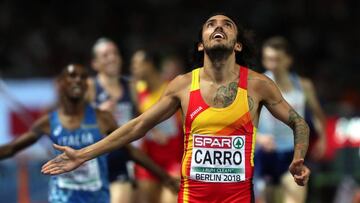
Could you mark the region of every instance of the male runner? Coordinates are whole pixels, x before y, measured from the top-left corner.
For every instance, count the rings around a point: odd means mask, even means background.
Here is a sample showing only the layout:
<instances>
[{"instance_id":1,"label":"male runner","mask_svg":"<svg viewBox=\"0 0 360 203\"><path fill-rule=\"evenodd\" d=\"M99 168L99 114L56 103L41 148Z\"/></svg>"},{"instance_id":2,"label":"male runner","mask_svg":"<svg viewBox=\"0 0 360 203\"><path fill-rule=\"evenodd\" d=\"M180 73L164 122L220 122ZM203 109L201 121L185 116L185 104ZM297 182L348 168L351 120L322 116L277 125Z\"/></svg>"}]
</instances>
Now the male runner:
<instances>
[{"instance_id":1,"label":"male runner","mask_svg":"<svg viewBox=\"0 0 360 203\"><path fill-rule=\"evenodd\" d=\"M241 65L237 64L236 58L241 59L247 49L243 39L243 32L232 19L224 15L214 15L207 19L202 27L201 40L198 45L198 50L204 54L203 61L203 67L196 69L189 73L176 77L168 86L158 103L142 114L116 130L104 139L93 145L80 150L75 150L69 147L62 146L56 147L65 153L43 165L42 172L46 174L60 174L75 169L86 161L113 150L139 138L156 125L168 118L180 109L184 117L185 141L185 146L182 164L182 174L181 187L178 198L178 202L241 202L248 203L254 201L252 193L253 157L256 128L258 122L260 110L263 105L277 118L287 124L293 129L295 146L293 160L289 168L297 185L306 185L311 171L303 164L308 145L309 128L304 120L283 98L279 90L272 80Z\"/></svg>"},{"instance_id":2,"label":"male runner","mask_svg":"<svg viewBox=\"0 0 360 203\"><path fill-rule=\"evenodd\" d=\"M141 141L141 149L156 163L175 178L180 178L180 173L183 141L183 137L180 114L178 113L151 129ZM160 70L160 59L157 53L150 50L139 50L134 53L131 62L131 67L133 79L136 83L136 99L138 108L140 113L144 112L156 103L160 98L168 84L162 77ZM139 201L143 202L166 203L176 202L177 196L172 193L166 188L164 188L159 180L142 167L136 166L136 177L139 184L139 191L141 195Z\"/></svg>"},{"instance_id":3,"label":"male runner","mask_svg":"<svg viewBox=\"0 0 360 203\"><path fill-rule=\"evenodd\" d=\"M130 85L128 79L121 75L122 67L122 58L118 48L112 40L105 38L100 38L94 44L92 52L92 67L98 73L94 79L89 79L88 97L91 102L100 109L106 111L113 113L118 125L121 126L133 118L134 109L131 97ZM110 181L111 201L113 203L128 203L132 202L133 191L128 168L129 164L127 154L120 150L116 150L108 155L109 181Z\"/></svg>"},{"instance_id":4,"label":"male runner","mask_svg":"<svg viewBox=\"0 0 360 203\"><path fill-rule=\"evenodd\" d=\"M29 131L9 144L0 147L0 159L10 157L25 148L36 142L42 135L46 134L56 144L68 146L76 149L80 149L101 140L105 135L117 128L117 124L113 118L109 113L95 109L86 103L84 96L87 89L87 73L82 65L69 65L63 71L58 79L57 83L59 92L59 104L56 110L38 119ZM108 178L106 156L103 155L86 163L74 171L66 174L51 177L50 182L49 201L59 203L66 202L83 203L98 203L110 201L108 185ZM129 156L154 172L175 188L175 184L169 176L152 162L144 154L130 146L126 146L123 153L129 153Z\"/></svg>"},{"instance_id":5,"label":"male runner","mask_svg":"<svg viewBox=\"0 0 360 203\"><path fill-rule=\"evenodd\" d=\"M266 202L275 202L278 198L276 194L281 193L280 198L283 202L290 203L301 203L305 202L306 196L306 187L300 187L293 183L290 172L288 173L288 166L291 162L294 151L294 140L291 129L284 124L274 118L268 110L264 109L261 113L257 138L257 142L260 147L256 153L257 167L258 174L266 181L265 196ZM272 37L264 42L262 50L263 64L267 71L264 74L274 81L279 88L283 96L289 103L301 116L305 116L305 106L307 105L311 111L315 122L315 128L320 139L315 146L314 157L319 158L324 154L325 146L325 117L318 100L312 82L308 79L300 77L296 74L289 71L293 63L293 58L288 41L282 37Z\"/></svg>"}]
</instances>

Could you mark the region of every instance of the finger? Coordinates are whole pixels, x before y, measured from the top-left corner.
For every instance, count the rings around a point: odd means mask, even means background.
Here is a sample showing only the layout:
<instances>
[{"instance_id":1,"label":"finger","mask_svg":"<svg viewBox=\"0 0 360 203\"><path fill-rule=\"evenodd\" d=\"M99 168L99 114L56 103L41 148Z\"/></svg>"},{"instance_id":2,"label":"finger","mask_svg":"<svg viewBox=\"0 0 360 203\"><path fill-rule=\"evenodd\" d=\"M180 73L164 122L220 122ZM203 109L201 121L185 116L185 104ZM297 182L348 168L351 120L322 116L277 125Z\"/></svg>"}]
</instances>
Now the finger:
<instances>
[{"instance_id":1,"label":"finger","mask_svg":"<svg viewBox=\"0 0 360 203\"><path fill-rule=\"evenodd\" d=\"M294 175L294 178L300 180L306 179L304 178L307 177L303 174L304 175Z\"/></svg>"},{"instance_id":2,"label":"finger","mask_svg":"<svg viewBox=\"0 0 360 203\"><path fill-rule=\"evenodd\" d=\"M304 186L304 180L300 179L298 179L294 177L294 181L295 181L297 185L302 186Z\"/></svg>"},{"instance_id":3,"label":"finger","mask_svg":"<svg viewBox=\"0 0 360 203\"><path fill-rule=\"evenodd\" d=\"M64 152L66 148L65 146L61 146L56 144L53 144L53 147L58 150L61 151L63 151Z\"/></svg>"},{"instance_id":4,"label":"finger","mask_svg":"<svg viewBox=\"0 0 360 203\"><path fill-rule=\"evenodd\" d=\"M50 170L56 167L59 167L61 165L57 163L56 163L52 161L45 167L43 167L43 169L41 170L45 172Z\"/></svg>"},{"instance_id":5,"label":"finger","mask_svg":"<svg viewBox=\"0 0 360 203\"><path fill-rule=\"evenodd\" d=\"M42 167L42 171L49 169L54 163L53 164L53 160L48 161L46 164L45 163Z\"/></svg>"},{"instance_id":6,"label":"finger","mask_svg":"<svg viewBox=\"0 0 360 203\"><path fill-rule=\"evenodd\" d=\"M42 169L42 173L46 175L49 175L50 174L50 170L52 170L48 168L43 170Z\"/></svg>"},{"instance_id":7,"label":"finger","mask_svg":"<svg viewBox=\"0 0 360 203\"><path fill-rule=\"evenodd\" d=\"M59 175L64 173L67 172L61 169L53 171L48 175Z\"/></svg>"},{"instance_id":8,"label":"finger","mask_svg":"<svg viewBox=\"0 0 360 203\"><path fill-rule=\"evenodd\" d=\"M310 171L308 168L304 168L301 173L302 174L294 174L294 178L299 179L305 179L309 177L311 172Z\"/></svg>"},{"instance_id":9,"label":"finger","mask_svg":"<svg viewBox=\"0 0 360 203\"><path fill-rule=\"evenodd\" d=\"M47 170L47 174L52 174L53 172L61 169L61 167L56 166L52 168Z\"/></svg>"},{"instance_id":10,"label":"finger","mask_svg":"<svg viewBox=\"0 0 360 203\"><path fill-rule=\"evenodd\" d=\"M302 186L306 185L309 179L309 177L307 176L303 176L305 177L297 178L294 177L295 182L299 185Z\"/></svg>"},{"instance_id":11,"label":"finger","mask_svg":"<svg viewBox=\"0 0 360 203\"><path fill-rule=\"evenodd\" d=\"M53 169L48 173L51 175L58 175L66 172L66 171L59 167Z\"/></svg>"},{"instance_id":12,"label":"finger","mask_svg":"<svg viewBox=\"0 0 360 203\"><path fill-rule=\"evenodd\" d=\"M56 165L50 165L46 167L47 168L42 169L42 173L47 174L49 174L51 170L57 167Z\"/></svg>"},{"instance_id":13,"label":"finger","mask_svg":"<svg viewBox=\"0 0 360 203\"><path fill-rule=\"evenodd\" d=\"M44 165L43 165L41 170L45 170L43 169L47 168L47 166L49 166L51 161L46 162Z\"/></svg>"},{"instance_id":14,"label":"finger","mask_svg":"<svg viewBox=\"0 0 360 203\"><path fill-rule=\"evenodd\" d=\"M311 172L310 169L305 166L303 166L299 172L299 173L295 175L302 176L308 176L306 177L310 176Z\"/></svg>"}]
</instances>

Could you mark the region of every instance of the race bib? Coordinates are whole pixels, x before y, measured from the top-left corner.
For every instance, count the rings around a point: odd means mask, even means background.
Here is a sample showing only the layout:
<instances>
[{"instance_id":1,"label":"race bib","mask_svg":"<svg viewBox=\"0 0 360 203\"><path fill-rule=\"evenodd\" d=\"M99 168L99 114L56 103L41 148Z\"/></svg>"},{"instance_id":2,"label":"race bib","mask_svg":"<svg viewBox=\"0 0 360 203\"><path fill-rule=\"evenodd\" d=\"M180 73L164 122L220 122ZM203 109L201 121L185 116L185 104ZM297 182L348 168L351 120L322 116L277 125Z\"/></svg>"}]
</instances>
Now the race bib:
<instances>
[{"instance_id":1,"label":"race bib","mask_svg":"<svg viewBox=\"0 0 360 203\"><path fill-rule=\"evenodd\" d=\"M102 182L100 177L100 173L97 159L93 159L88 161L83 164L78 168L73 171L63 174L59 175L58 178L58 186L61 188L74 190L95 191L99 190L102 186Z\"/></svg>"},{"instance_id":2,"label":"race bib","mask_svg":"<svg viewBox=\"0 0 360 203\"><path fill-rule=\"evenodd\" d=\"M191 165L190 174L190 179L205 182L220 182L224 183L237 182L245 181L245 136L241 135L224 136L206 135L193 135L193 144Z\"/></svg>"}]
</instances>

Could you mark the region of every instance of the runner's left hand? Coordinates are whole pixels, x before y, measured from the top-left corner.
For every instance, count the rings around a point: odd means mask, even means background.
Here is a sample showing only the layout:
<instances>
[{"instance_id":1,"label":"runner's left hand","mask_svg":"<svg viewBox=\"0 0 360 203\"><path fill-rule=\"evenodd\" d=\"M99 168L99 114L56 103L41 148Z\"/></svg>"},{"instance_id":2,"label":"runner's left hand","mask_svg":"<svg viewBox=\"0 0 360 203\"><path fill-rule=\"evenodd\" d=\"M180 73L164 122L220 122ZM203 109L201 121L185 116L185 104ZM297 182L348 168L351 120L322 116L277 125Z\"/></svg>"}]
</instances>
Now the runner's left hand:
<instances>
[{"instance_id":1,"label":"runner's left hand","mask_svg":"<svg viewBox=\"0 0 360 203\"><path fill-rule=\"evenodd\" d=\"M309 168L304 165L304 159L295 159L297 160L293 160L289 168L290 173L291 173L294 178L294 181L300 186L305 186L307 183L309 179L310 173L311 173Z\"/></svg>"},{"instance_id":2,"label":"runner's left hand","mask_svg":"<svg viewBox=\"0 0 360 203\"><path fill-rule=\"evenodd\" d=\"M44 174L51 175L56 175L68 172L73 170L79 167L85 160L80 159L78 155L78 151L66 146L61 146L54 144L54 148L58 150L64 152L53 159L49 161L44 165L43 164L41 172Z\"/></svg>"}]
</instances>

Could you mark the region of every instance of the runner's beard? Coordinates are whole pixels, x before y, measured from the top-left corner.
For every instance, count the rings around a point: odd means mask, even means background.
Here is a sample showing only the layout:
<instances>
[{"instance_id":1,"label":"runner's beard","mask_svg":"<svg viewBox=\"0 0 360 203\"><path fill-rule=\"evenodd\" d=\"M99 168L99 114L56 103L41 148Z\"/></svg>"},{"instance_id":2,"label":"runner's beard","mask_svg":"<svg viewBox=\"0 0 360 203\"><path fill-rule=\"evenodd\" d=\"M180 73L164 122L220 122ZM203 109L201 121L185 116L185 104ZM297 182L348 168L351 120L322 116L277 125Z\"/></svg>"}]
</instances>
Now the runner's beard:
<instances>
[{"instance_id":1,"label":"runner's beard","mask_svg":"<svg viewBox=\"0 0 360 203\"><path fill-rule=\"evenodd\" d=\"M225 44L217 44L211 47L205 45L204 48L205 53L207 54L212 62L216 64L225 60L230 56L234 49L235 43L236 42L230 42L230 44L229 45Z\"/></svg>"}]
</instances>

